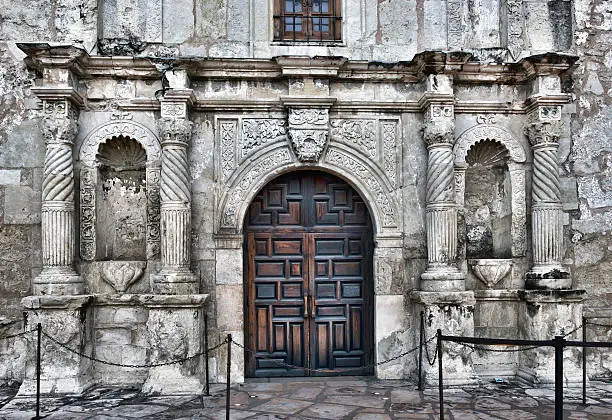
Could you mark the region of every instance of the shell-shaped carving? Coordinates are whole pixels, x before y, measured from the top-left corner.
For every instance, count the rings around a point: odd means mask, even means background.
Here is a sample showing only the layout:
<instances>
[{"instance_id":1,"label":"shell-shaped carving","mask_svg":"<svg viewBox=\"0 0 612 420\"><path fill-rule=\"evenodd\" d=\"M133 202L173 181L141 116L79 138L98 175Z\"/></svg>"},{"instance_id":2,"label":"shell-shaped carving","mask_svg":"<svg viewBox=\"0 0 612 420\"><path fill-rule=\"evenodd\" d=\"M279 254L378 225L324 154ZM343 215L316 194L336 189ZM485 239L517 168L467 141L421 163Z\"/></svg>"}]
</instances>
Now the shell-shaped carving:
<instances>
[{"instance_id":1,"label":"shell-shaped carving","mask_svg":"<svg viewBox=\"0 0 612 420\"><path fill-rule=\"evenodd\" d=\"M513 263L512 259L476 259L472 260L468 260L468 264L470 265L475 276L489 287L491 287L497 283L507 275L511 270Z\"/></svg>"},{"instance_id":2,"label":"shell-shaped carving","mask_svg":"<svg viewBox=\"0 0 612 420\"><path fill-rule=\"evenodd\" d=\"M142 276L146 263L143 261L106 261L102 263L102 278L118 292L125 292L131 284L132 284Z\"/></svg>"},{"instance_id":3,"label":"shell-shaped carving","mask_svg":"<svg viewBox=\"0 0 612 420\"><path fill-rule=\"evenodd\" d=\"M509 152L503 144L495 140L485 139L474 144L469 150L466 157L466 163L472 166L474 165L489 166L496 166L505 165L509 158Z\"/></svg>"},{"instance_id":4,"label":"shell-shaped carving","mask_svg":"<svg viewBox=\"0 0 612 420\"><path fill-rule=\"evenodd\" d=\"M130 138L119 136L110 139L104 143L100 144L97 156L98 160L104 165L110 166L116 170L135 170L145 168L147 160L146 151L138 142Z\"/></svg>"}]
</instances>

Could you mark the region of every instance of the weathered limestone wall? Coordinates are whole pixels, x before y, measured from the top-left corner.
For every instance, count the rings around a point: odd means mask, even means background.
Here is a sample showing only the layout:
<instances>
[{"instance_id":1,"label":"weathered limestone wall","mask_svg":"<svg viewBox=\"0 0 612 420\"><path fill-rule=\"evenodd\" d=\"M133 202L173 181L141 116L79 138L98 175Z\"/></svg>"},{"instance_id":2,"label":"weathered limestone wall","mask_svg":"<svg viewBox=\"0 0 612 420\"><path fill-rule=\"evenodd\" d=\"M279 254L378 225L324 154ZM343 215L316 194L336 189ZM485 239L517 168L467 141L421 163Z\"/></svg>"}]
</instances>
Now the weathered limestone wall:
<instances>
[{"instance_id":1,"label":"weathered limestone wall","mask_svg":"<svg viewBox=\"0 0 612 420\"><path fill-rule=\"evenodd\" d=\"M8 0L0 2L0 87L0 335L19 332L23 324L20 300L31 293L31 281L41 271L41 187L45 145L39 125L39 103L29 90L36 75L26 69L23 61L24 55L16 46L15 42L34 42L55 41L74 42L90 48L96 43L97 19L96 0L62 0L55 2L36 0L20 4ZM24 375L25 343L18 339L0 342L0 380L21 381Z\"/></svg>"},{"instance_id":2,"label":"weathered limestone wall","mask_svg":"<svg viewBox=\"0 0 612 420\"><path fill-rule=\"evenodd\" d=\"M612 90L612 52L609 47L612 42L612 5L606 1L575 0L573 4L574 18L574 28L572 48L581 59L571 81L576 98L571 116L571 142L563 152L561 179L563 184L571 186L572 194L564 197L564 209L569 215L569 224L566 228L566 257L570 263L576 287L587 290L588 298L584 305L585 315L611 317L609 310L612 299ZM612 373L612 357L609 352L589 351L589 375L610 377ZM589 327L588 338L611 341L612 329L600 327ZM611 325L612 318L599 318L592 322Z\"/></svg>"}]
</instances>

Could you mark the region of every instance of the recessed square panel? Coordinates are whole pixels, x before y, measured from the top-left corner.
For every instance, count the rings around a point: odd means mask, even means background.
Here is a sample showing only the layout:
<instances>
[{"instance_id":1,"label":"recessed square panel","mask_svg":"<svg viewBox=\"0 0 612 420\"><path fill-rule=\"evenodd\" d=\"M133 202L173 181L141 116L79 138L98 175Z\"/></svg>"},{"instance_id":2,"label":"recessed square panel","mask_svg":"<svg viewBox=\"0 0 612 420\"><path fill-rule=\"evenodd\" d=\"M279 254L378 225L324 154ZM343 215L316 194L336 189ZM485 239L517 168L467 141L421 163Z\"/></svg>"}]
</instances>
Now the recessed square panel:
<instances>
[{"instance_id":1,"label":"recessed square panel","mask_svg":"<svg viewBox=\"0 0 612 420\"><path fill-rule=\"evenodd\" d=\"M302 251L302 241L298 239L294 240L282 239L273 240L273 253L276 255L301 255Z\"/></svg>"},{"instance_id":2,"label":"recessed square panel","mask_svg":"<svg viewBox=\"0 0 612 420\"><path fill-rule=\"evenodd\" d=\"M333 204L333 208L342 208L347 209L345 208L350 208L349 203L349 195L347 190L345 189L334 189L333 194L334 201Z\"/></svg>"},{"instance_id":3,"label":"recessed square panel","mask_svg":"<svg viewBox=\"0 0 612 420\"><path fill-rule=\"evenodd\" d=\"M255 261L256 273L256 277L285 277L285 262L261 262Z\"/></svg>"},{"instance_id":4,"label":"recessed square panel","mask_svg":"<svg viewBox=\"0 0 612 420\"><path fill-rule=\"evenodd\" d=\"M291 273L291 277L301 277L302 275L302 262L300 261L290 262Z\"/></svg>"},{"instance_id":5,"label":"recessed square panel","mask_svg":"<svg viewBox=\"0 0 612 420\"><path fill-rule=\"evenodd\" d=\"M282 293L282 297L285 298L301 298L302 296L302 283L283 283L281 286Z\"/></svg>"},{"instance_id":6,"label":"recessed square panel","mask_svg":"<svg viewBox=\"0 0 612 420\"><path fill-rule=\"evenodd\" d=\"M316 239L315 246L315 252L317 256L322 255L344 255L344 239Z\"/></svg>"},{"instance_id":7,"label":"recessed square panel","mask_svg":"<svg viewBox=\"0 0 612 420\"><path fill-rule=\"evenodd\" d=\"M362 270L361 271L362 265L361 261L332 261L333 272L333 276L361 276Z\"/></svg>"},{"instance_id":8,"label":"recessed square panel","mask_svg":"<svg viewBox=\"0 0 612 420\"><path fill-rule=\"evenodd\" d=\"M260 283L256 285L256 299L276 299L276 283Z\"/></svg>"},{"instance_id":9,"label":"recessed square panel","mask_svg":"<svg viewBox=\"0 0 612 420\"><path fill-rule=\"evenodd\" d=\"M268 241L266 240L255 240L255 254L259 256L264 256L268 255Z\"/></svg>"},{"instance_id":10,"label":"recessed square panel","mask_svg":"<svg viewBox=\"0 0 612 420\"><path fill-rule=\"evenodd\" d=\"M362 296L361 292L362 288L361 287L361 283L342 283L341 287L342 293L342 297L345 298L361 298Z\"/></svg>"},{"instance_id":11,"label":"recessed square panel","mask_svg":"<svg viewBox=\"0 0 612 420\"><path fill-rule=\"evenodd\" d=\"M316 265L316 276L321 277L328 277L328 267L329 265L327 261L322 261L324 262L317 262Z\"/></svg>"},{"instance_id":12,"label":"recessed square panel","mask_svg":"<svg viewBox=\"0 0 612 420\"><path fill-rule=\"evenodd\" d=\"M336 283L317 283L316 286L316 297L319 298L335 298L336 296Z\"/></svg>"},{"instance_id":13,"label":"recessed square panel","mask_svg":"<svg viewBox=\"0 0 612 420\"><path fill-rule=\"evenodd\" d=\"M279 187L271 187L267 189L267 208L283 208L283 188Z\"/></svg>"},{"instance_id":14,"label":"recessed square panel","mask_svg":"<svg viewBox=\"0 0 612 420\"><path fill-rule=\"evenodd\" d=\"M350 240L349 241L349 255L362 255L362 244L360 240L356 240L352 239Z\"/></svg>"},{"instance_id":15,"label":"recessed square panel","mask_svg":"<svg viewBox=\"0 0 612 420\"><path fill-rule=\"evenodd\" d=\"M338 305L336 306L317 306L317 316L326 317L345 317L345 305Z\"/></svg>"}]
</instances>

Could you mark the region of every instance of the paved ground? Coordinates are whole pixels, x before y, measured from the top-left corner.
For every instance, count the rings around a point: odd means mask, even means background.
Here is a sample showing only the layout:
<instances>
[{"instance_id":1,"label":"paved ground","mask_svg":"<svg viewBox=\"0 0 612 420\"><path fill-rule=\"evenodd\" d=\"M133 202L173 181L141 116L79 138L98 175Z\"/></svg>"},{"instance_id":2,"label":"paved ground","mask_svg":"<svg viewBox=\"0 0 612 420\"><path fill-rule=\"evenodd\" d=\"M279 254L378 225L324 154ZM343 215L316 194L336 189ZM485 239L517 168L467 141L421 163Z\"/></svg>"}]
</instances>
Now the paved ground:
<instances>
[{"instance_id":1,"label":"paved ground","mask_svg":"<svg viewBox=\"0 0 612 420\"><path fill-rule=\"evenodd\" d=\"M438 419L439 413L437 389L430 389L419 393L413 384L400 381L382 381L360 378L320 378L311 380L304 379L253 381L231 388L231 419ZM133 390L96 387L80 397L43 397L41 407L41 415L48 419L225 419L225 400L223 387L215 384L211 397L199 396L144 396ZM553 419L554 393L552 389L528 389L504 385L491 384L486 386L445 390L445 412L448 419ZM612 419L612 383L592 382L586 407L580 406L579 389L565 391L565 419ZM15 397L16 389L0 388L0 419L31 419L35 413L35 399Z\"/></svg>"}]
</instances>

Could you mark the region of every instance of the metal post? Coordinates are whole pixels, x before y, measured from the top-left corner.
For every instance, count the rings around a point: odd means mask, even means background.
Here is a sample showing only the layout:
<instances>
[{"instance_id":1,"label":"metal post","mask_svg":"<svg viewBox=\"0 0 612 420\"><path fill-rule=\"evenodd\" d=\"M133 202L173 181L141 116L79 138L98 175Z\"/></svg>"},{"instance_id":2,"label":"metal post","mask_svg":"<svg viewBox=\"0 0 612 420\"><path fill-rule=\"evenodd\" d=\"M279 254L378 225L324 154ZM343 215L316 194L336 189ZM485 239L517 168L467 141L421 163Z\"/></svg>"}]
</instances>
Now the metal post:
<instances>
[{"instance_id":1,"label":"metal post","mask_svg":"<svg viewBox=\"0 0 612 420\"><path fill-rule=\"evenodd\" d=\"M210 396L210 391L209 368L209 354L208 331L208 316L205 312L204 317L204 334L205 356L205 362L206 384L206 396Z\"/></svg>"},{"instance_id":2,"label":"metal post","mask_svg":"<svg viewBox=\"0 0 612 420\"><path fill-rule=\"evenodd\" d=\"M565 339L561 336L555 336L554 340L553 340L555 352L555 420L563 420L563 352Z\"/></svg>"},{"instance_id":3,"label":"metal post","mask_svg":"<svg viewBox=\"0 0 612 420\"><path fill-rule=\"evenodd\" d=\"M227 338L228 342L227 361L227 374L226 397L226 420L230 420L230 386L231 364L231 357L232 335L228 334Z\"/></svg>"},{"instance_id":4,"label":"metal post","mask_svg":"<svg viewBox=\"0 0 612 420\"><path fill-rule=\"evenodd\" d=\"M422 365L423 347L424 325L424 313L422 310L420 313L420 328L419 351L419 355L418 378L418 390L423 390L422 383Z\"/></svg>"},{"instance_id":5,"label":"metal post","mask_svg":"<svg viewBox=\"0 0 612 420\"><path fill-rule=\"evenodd\" d=\"M585 406L586 404L586 381L587 377L586 366L586 347L583 346L582 349L582 405ZM582 341L586 343L587 335L587 325L588 319L583 316L582 319Z\"/></svg>"},{"instance_id":6,"label":"metal post","mask_svg":"<svg viewBox=\"0 0 612 420\"><path fill-rule=\"evenodd\" d=\"M439 394L440 416L440 420L444 420L444 416L443 387L443 378L442 355L442 333L441 329L437 329L437 346L438 368L438 372L439 376L438 380Z\"/></svg>"},{"instance_id":7,"label":"metal post","mask_svg":"<svg viewBox=\"0 0 612 420\"><path fill-rule=\"evenodd\" d=\"M37 323L37 350L36 373L36 419L40 419L40 388L41 366L41 348L42 328L41 323Z\"/></svg>"}]
</instances>

